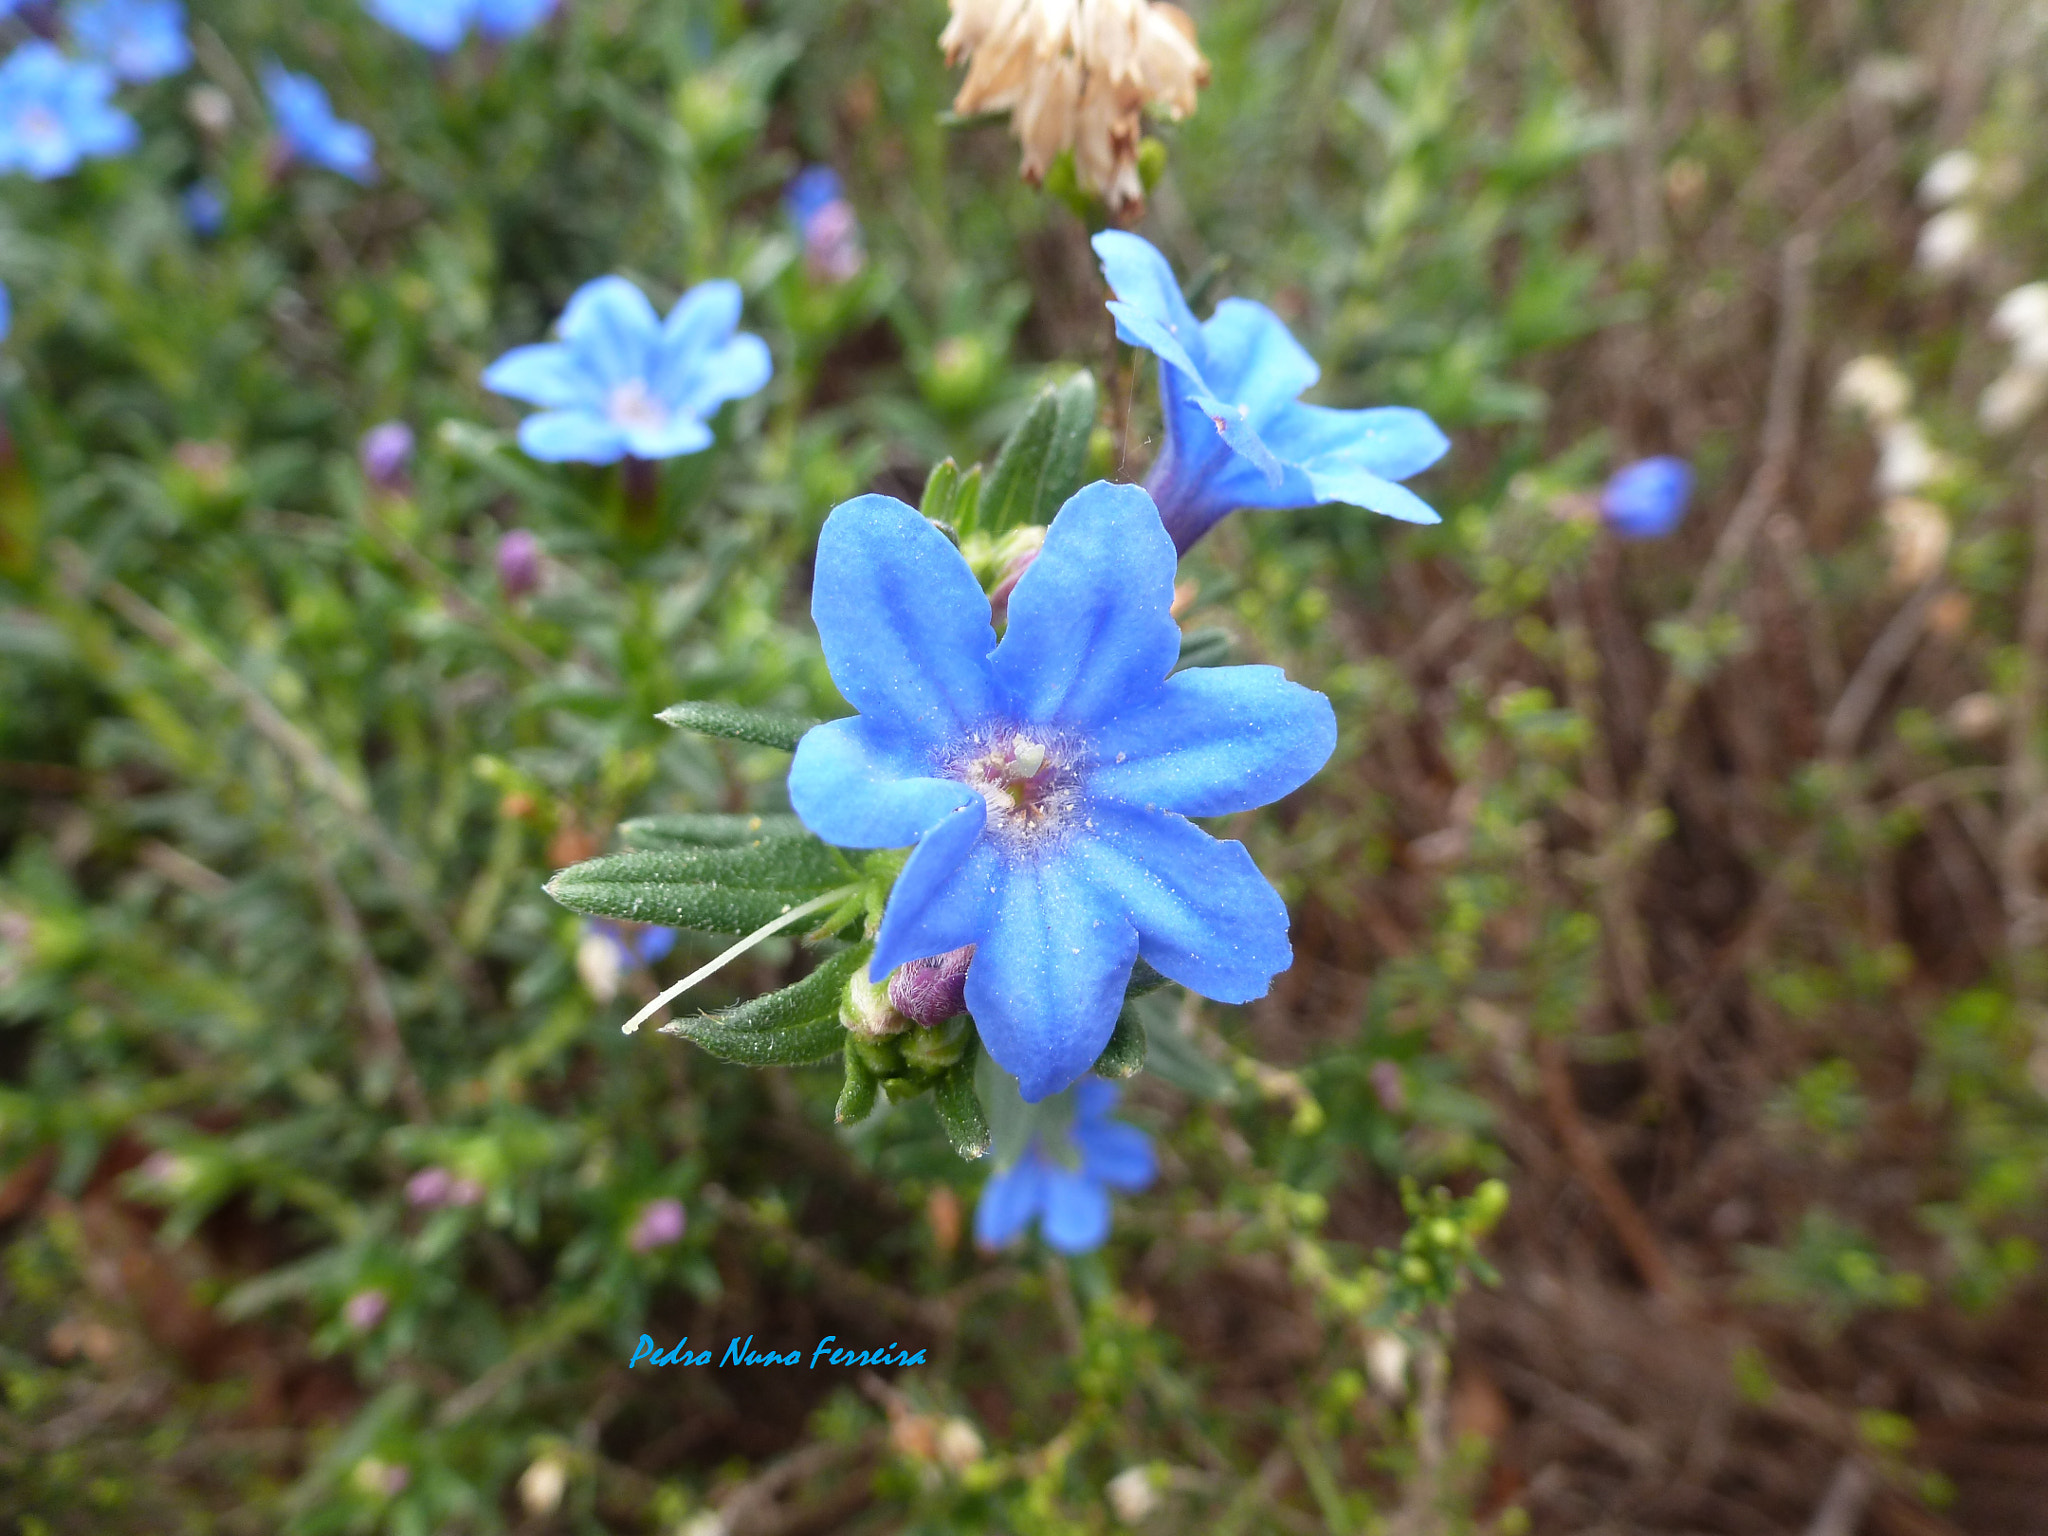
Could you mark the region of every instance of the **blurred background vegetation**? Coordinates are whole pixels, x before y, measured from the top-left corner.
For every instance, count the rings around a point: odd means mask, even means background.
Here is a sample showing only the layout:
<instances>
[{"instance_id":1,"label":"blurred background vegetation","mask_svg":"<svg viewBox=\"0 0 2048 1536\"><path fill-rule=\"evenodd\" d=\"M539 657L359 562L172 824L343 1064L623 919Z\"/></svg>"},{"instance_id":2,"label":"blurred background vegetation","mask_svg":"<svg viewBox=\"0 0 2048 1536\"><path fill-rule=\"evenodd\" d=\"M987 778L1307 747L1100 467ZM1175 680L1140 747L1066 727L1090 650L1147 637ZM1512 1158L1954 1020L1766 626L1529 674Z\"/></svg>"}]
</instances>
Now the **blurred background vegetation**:
<instances>
[{"instance_id":1,"label":"blurred background vegetation","mask_svg":"<svg viewBox=\"0 0 2048 1536\"><path fill-rule=\"evenodd\" d=\"M204 0L192 74L123 93L146 133L135 154L0 193L0 272L16 301L0 384L0 1520L27 1536L74 1532L1364 1532L2016 1533L2048 1529L2048 1345L2039 1246L2047 1236L2048 440L1978 409L2010 350L1988 327L1999 296L2048 269L2041 121L2048 15L2034 0L1187 0L1214 72L1141 225L1201 293L1271 303L1324 364L1321 402L1423 406L1457 446L1418 487L1447 517L1422 531L1341 508L1232 518L1186 562L1196 626L1331 693L1344 729L1332 766L1278 809L1232 821L1294 904L1297 964L1258 1005L1181 1008L1201 1061L1137 1080L1124 1112L1159 1138L1164 1173L1097 1255L978 1254L961 1235L985 1170L954 1158L924 1102L834 1131L830 1070L747 1071L615 1026L657 983L639 967L603 1002L577 973L581 926L539 884L651 811L781 809L781 756L667 731L652 716L683 697L836 713L807 613L810 546L832 504L871 487L914 498L935 460L985 458L1046 379L1089 367L1104 385L1095 473L1141 479L1159 427L1152 372L1116 346L1081 219L1020 182L1000 124L948 126L938 0L570 0L541 34L438 61L343 1ZM642 502L608 472L527 461L480 368L545 329L581 282L616 270L666 302L694 281L736 276L778 372ZM1501 1174L1514 1204L1484 1247L1501 1280L1390 1318L1358 1280L1410 1230L1401 1180L1463 1192ZM378 185L273 169L256 71L267 56L314 74L379 141ZM702 1346L904 1342L931 1363L898 1371L626 1369L640 1334ZM1618 463L1668 451L1700 471L1693 516L1665 541L1618 544L1586 509ZM851 282L812 277L779 199L792 173L820 161L842 173L869 255ZM1897 363L1928 463L1909 486L1834 381L1862 353ZM1915 188L1940 154L1975 157L1944 247ZM356 444L387 419L419 436L405 483L373 487ZM797 975L794 949L769 945L719 980L728 1000ZM539 541L538 587L500 582L499 541L519 529ZM179 199L200 178L226 190L226 228L195 236ZM632 1241L658 1200L687 1212L680 1242ZM718 947L684 934L662 981ZM432 1169L461 1196L407 1194Z\"/></svg>"}]
</instances>

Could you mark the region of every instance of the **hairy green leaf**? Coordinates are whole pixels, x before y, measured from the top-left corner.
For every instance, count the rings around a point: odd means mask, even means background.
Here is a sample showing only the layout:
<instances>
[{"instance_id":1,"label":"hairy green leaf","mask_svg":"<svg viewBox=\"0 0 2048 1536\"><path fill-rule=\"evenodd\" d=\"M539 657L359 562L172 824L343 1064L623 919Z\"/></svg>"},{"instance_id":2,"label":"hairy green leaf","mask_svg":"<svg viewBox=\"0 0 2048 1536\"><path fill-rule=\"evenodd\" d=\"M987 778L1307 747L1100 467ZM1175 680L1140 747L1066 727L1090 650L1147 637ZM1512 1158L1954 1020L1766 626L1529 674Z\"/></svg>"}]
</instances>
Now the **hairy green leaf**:
<instances>
[{"instance_id":1,"label":"hairy green leaf","mask_svg":"<svg viewBox=\"0 0 2048 1536\"><path fill-rule=\"evenodd\" d=\"M699 1025L727 1032L771 1032L828 1018L837 1024L844 985L871 953L872 945L860 944L829 956L801 981L716 1013L675 1020L663 1026L661 1031L693 1038Z\"/></svg>"},{"instance_id":2,"label":"hairy green leaf","mask_svg":"<svg viewBox=\"0 0 2048 1536\"><path fill-rule=\"evenodd\" d=\"M808 836L798 818L788 813L735 814L677 813L630 819L619 826L619 835L629 848L710 847L743 847L770 841Z\"/></svg>"},{"instance_id":3,"label":"hairy green leaf","mask_svg":"<svg viewBox=\"0 0 2048 1536\"><path fill-rule=\"evenodd\" d=\"M835 1110L835 1122L850 1125L865 1119L875 1106L878 1092L878 1079L857 1051L844 1050L845 1074L841 1091Z\"/></svg>"},{"instance_id":4,"label":"hairy green leaf","mask_svg":"<svg viewBox=\"0 0 2048 1536\"><path fill-rule=\"evenodd\" d=\"M1082 370L1062 384L1043 389L1028 414L1001 447L980 502L976 523L982 533L999 534L1020 526L1049 523L1062 504L1080 488L1085 470L1089 439L1096 421L1096 389L1092 376Z\"/></svg>"},{"instance_id":5,"label":"hairy green leaf","mask_svg":"<svg viewBox=\"0 0 2048 1536\"><path fill-rule=\"evenodd\" d=\"M793 752L800 738L819 721L811 718L705 701L684 701L660 712L656 718L668 725L726 739Z\"/></svg>"},{"instance_id":6,"label":"hairy green leaf","mask_svg":"<svg viewBox=\"0 0 2048 1536\"><path fill-rule=\"evenodd\" d=\"M770 1029L724 1027L715 1015L682 1021L665 1029L688 1039L721 1060L749 1066L804 1065L823 1061L844 1049L846 1032L836 1016Z\"/></svg>"},{"instance_id":7,"label":"hairy green leaf","mask_svg":"<svg viewBox=\"0 0 2048 1536\"><path fill-rule=\"evenodd\" d=\"M987 1154L992 1144L991 1132L975 1090L975 1063L979 1044L940 1076L932 1089L934 1104L953 1149L963 1158L977 1159Z\"/></svg>"},{"instance_id":8,"label":"hairy green leaf","mask_svg":"<svg viewBox=\"0 0 2048 1536\"><path fill-rule=\"evenodd\" d=\"M1143 1025L1132 1007L1127 1005L1121 1011L1111 1037L1092 1069L1096 1076L1111 1079L1124 1079L1137 1075L1144 1068L1147 1051L1147 1036Z\"/></svg>"}]
</instances>

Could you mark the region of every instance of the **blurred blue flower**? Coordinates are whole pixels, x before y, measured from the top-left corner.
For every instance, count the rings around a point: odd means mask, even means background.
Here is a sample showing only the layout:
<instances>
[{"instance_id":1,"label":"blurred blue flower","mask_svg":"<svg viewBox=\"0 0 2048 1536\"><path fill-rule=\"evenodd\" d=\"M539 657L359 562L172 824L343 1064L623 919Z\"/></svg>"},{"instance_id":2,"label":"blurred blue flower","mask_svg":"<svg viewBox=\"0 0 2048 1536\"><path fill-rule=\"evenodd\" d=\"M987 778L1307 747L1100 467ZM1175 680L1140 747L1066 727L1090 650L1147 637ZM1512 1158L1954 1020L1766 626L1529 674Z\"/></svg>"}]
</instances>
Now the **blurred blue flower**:
<instances>
[{"instance_id":1,"label":"blurred blue flower","mask_svg":"<svg viewBox=\"0 0 2048 1536\"><path fill-rule=\"evenodd\" d=\"M290 72L274 61L263 66L262 83L276 120L280 139L287 153L365 184L375 181L374 142L367 129L335 117L325 89L310 77Z\"/></svg>"},{"instance_id":2,"label":"blurred blue flower","mask_svg":"<svg viewBox=\"0 0 2048 1536\"><path fill-rule=\"evenodd\" d=\"M74 63L47 42L33 41L20 46L0 66L0 171L22 171L38 181L66 175L86 157L117 155L132 149L140 138L133 120L109 103L116 83L112 72L98 63Z\"/></svg>"},{"instance_id":3,"label":"blurred blue flower","mask_svg":"<svg viewBox=\"0 0 2048 1536\"><path fill-rule=\"evenodd\" d=\"M1684 519L1694 482L1694 473L1686 461L1672 456L1658 456L1630 463L1614 473L1601 494L1600 506L1603 519L1619 536L1642 539L1655 538L1669 533Z\"/></svg>"},{"instance_id":4,"label":"blurred blue flower","mask_svg":"<svg viewBox=\"0 0 2048 1536\"><path fill-rule=\"evenodd\" d=\"M1119 1095L1115 1085L1090 1077L1076 1085L1074 1114L1066 1133L1067 1146L1050 1153L1035 1139L1015 1165L990 1177L975 1211L975 1239L985 1248L996 1248L1015 1240L1036 1217L1045 1240L1054 1250L1071 1255L1093 1251L1106 1241L1111 1223L1110 1189L1133 1193L1148 1188L1156 1176L1156 1158L1149 1138L1135 1127L1107 1118Z\"/></svg>"},{"instance_id":5,"label":"blurred blue flower","mask_svg":"<svg viewBox=\"0 0 2048 1536\"><path fill-rule=\"evenodd\" d=\"M556 7L556 0L364 0L366 8L375 18L414 41L437 52L449 52L459 46L471 24L490 40L503 40L526 33L548 17Z\"/></svg>"},{"instance_id":6,"label":"blurred blue flower","mask_svg":"<svg viewBox=\"0 0 2048 1536\"><path fill-rule=\"evenodd\" d=\"M817 165L804 168L790 183L784 194L784 207L804 240L807 267L813 276L825 281L844 282L857 275L864 264L865 250L857 214L844 195L840 178L830 166Z\"/></svg>"},{"instance_id":7,"label":"blurred blue flower","mask_svg":"<svg viewBox=\"0 0 2048 1536\"><path fill-rule=\"evenodd\" d=\"M800 742L788 777L792 807L814 834L843 847L915 845L883 912L869 975L877 982L900 964L975 945L963 996L985 1046L1035 1103L1080 1078L1106 1046L1139 955L1171 979L1223 1002L1252 1000L1291 962L1286 908L1239 843L1214 839L1185 818L1228 814L1266 804L1307 782L1332 752L1337 734L1330 702L1267 666L1196 668L1170 675L1181 639L1171 614L1176 554L1142 488L1096 482L1066 503L1009 599L1007 632L997 645L988 598L949 539L907 505L883 495L861 496L834 509L819 538L812 609L832 678L860 714L814 727Z\"/></svg>"},{"instance_id":8,"label":"blurred blue flower","mask_svg":"<svg viewBox=\"0 0 2048 1536\"><path fill-rule=\"evenodd\" d=\"M714 440L706 419L724 402L753 395L771 379L773 360L760 337L737 331L742 301L738 284L722 279L699 284L683 295L663 322L638 287L611 275L586 284L572 296L559 323L560 342L517 347L486 368L481 382L496 393L542 408L520 425L519 442L528 455L544 461L610 464L625 456L653 460L699 452Z\"/></svg>"},{"instance_id":9,"label":"blurred blue flower","mask_svg":"<svg viewBox=\"0 0 2048 1536\"><path fill-rule=\"evenodd\" d=\"M109 66L121 80L138 83L152 81L184 71L192 62L192 51L185 34L185 11L181 0L83 0L68 13L71 31L83 53Z\"/></svg>"},{"instance_id":10,"label":"blurred blue flower","mask_svg":"<svg viewBox=\"0 0 2048 1536\"><path fill-rule=\"evenodd\" d=\"M1249 300L1225 298L1207 322L1196 321L1163 254L1135 234L1113 230L1095 235L1093 244L1115 299L1108 304L1121 339L1159 357L1166 440L1147 482L1177 549L1184 552L1224 516L1238 508L1300 508L1340 501L1412 523L1438 523L1438 514L1397 482L1425 470L1447 451L1450 443L1425 413L1404 407L1341 410L1301 403L1297 397L1320 378L1320 368L1270 309Z\"/></svg>"},{"instance_id":11,"label":"blurred blue flower","mask_svg":"<svg viewBox=\"0 0 2048 1536\"><path fill-rule=\"evenodd\" d=\"M189 228L202 239L210 239L218 235L225 226L227 210L226 198L219 185L209 180L203 180L190 185L181 196L181 204Z\"/></svg>"},{"instance_id":12,"label":"blurred blue flower","mask_svg":"<svg viewBox=\"0 0 2048 1536\"><path fill-rule=\"evenodd\" d=\"M0 341L4 341L11 332L12 318L12 307L11 292L4 284L0 284Z\"/></svg>"}]
</instances>

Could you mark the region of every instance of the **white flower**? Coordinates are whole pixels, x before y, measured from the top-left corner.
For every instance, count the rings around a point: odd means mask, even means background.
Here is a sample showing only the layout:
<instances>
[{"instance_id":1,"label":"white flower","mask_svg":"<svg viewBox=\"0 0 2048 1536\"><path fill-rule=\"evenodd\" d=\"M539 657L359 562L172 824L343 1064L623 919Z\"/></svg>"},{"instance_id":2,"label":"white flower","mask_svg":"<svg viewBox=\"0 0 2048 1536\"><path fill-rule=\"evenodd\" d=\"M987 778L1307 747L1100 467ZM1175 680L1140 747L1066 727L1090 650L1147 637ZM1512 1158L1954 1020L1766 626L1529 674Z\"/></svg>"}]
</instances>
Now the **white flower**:
<instances>
[{"instance_id":1,"label":"white flower","mask_svg":"<svg viewBox=\"0 0 2048 1536\"><path fill-rule=\"evenodd\" d=\"M1981 244L1981 223L1975 211L1966 207L1951 207L1937 214L1923 226L1916 249L1915 260L1921 269L1936 277L1949 277L1959 274L1971 264Z\"/></svg>"},{"instance_id":2,"label":"white flower","mask_svg":"<svg viewBox=\"0 0 2048 1536\"><path fill-rule=\"evenodd\" d=\"M576 970L590 996L601 1005L610 1003L618 994L623 967L624 956L620 945L611 935L593 926L585 931L579 942L575 959Z\"/></svg>"},{"instance_id":3,"label":"white flower","mask_svg":"<svg viewBox=\"0 0 2048 1536\"><path fill-rule=\"evenodd\" d=\"M1409 1346L1399 1335L1390 1331L1382 1331L1373 1334L1368 1343L1366 1353L1367 1374L1374 1391L1384 1399L1399 1402L1408 1395L1407 1373L1410 1355Z\"/></svg>"},{"instance_id":4,"label":"white flower","mask_svg":"<svg viewBox=\"0 0 2048 1536\"><path fill-rule=\"evenodd\" d=\"M1158 1491L1150 1468L1142 1464L1125 1469L1109 1481L1105 1490L1109 1503L1119 1519L1127 1525L1138 1525L1156 1511L1160 1502Z\"/></svg>"},{"instance_id":5,"label":"white flower","mask_svg":"<svg viewBox=\"0 0 2048 1536\"><path fill-rule=\"evenodd\" d=\"M2048 282L2036 281L2012 290L1999 301L1990 322L1990 332L2014 346L2017 361L2023 366L2048 372Z\"/></svg>"},{"instance_id":6,"label":"white flower","mask_svg":"<svg viewBox=\"0 0 2048 1536\"><path fill-rule=\"evenodd\" d=\"M965 1471L983 1459L986 1452L983 1440L972 1424L963 1418L951 1417L940 1424L935 1437L935 1451L938 1460L954 1472Z\"/></svg>"},{"instance_id":7,"label":"white flower","mask_svg":"<svg viewBox=\"0 0 2048 1536\"><path fill-rule=\"evenodd\" d=\"M1880 456L1876 479L1876 489L1886 497L1907 495L1922 488L1943 472L1946 466L1944 458L1929 443L1918 421L1907 419L1886 424L1880 438Z\"/></svg>"},{"instance_id":8,"label":"white flower","mask_svg":"<svg viewBox=\"0 0 2048 1536\"><path fill-rule=\"evenodd\" d=\"M1864 416L1874 424L1884 424L1902 419L1912 400L1912 385L1896 364L1882 356L1867 354L1854 359L1844 367L1836 382L1834 396L1840 403Z\"/></svg>"},{"instance_id":9,"label":"white flower","mask_svg":"<svg viewBox=\"0 0 2048 1536\"><path fill-rule=\"evenodd\" d=\"M1942 209L1966 196L1978 185L1982 172L1980 164L1976 157L1966 150L1951 150L1937 157L1929 166L1918 185L1917 194L1920 203L1931 210Z\"/></svg>"},{"instance_id":10,"label":"white flower","mask_svg":"<svg viewBox=\"0 0 2048 1536\"><path fill-rule=\"evenodd\" d=\"M552 1514L559 1506L566 1488L568 1466L558 1456L547 1454L534 1461L521 1476L517 1487L521 1501L530 1516L541 1517Z\"/></svg>"},{"instance_id":11,"label":"white flower","mask_svg":"<svg viewBox=\"0 0 2048 1536\"><path fill-rule=\"evenodd\" d=\"M2016 365L2002 374L1982 393L1978 410L1979 422L1985 431L1994 435L2003 435L2017 429L2034 415L2048 395L2048 375L2034 368Z\"/></svg>"},{"instance_id":12,"label":"white flower","mask_svg":"<svg viewBox=\"0 0 2048 1536\"><path fill-rule=\"evenodd\" d=\"M1151 105L1176 120L1195 110L1197 90L1208 80L1208 64L1197 49L1193 22L1174 5L1143 0L950 0L952 15L939 40L950 65L968 56L970 68L953 105L960 114L1008 111L1023 151L1021 169L1026 178L1039 181L1062 152L1073 151L1077 178L1120 213L1142 204L1143 188L1136 164L1144 110Z\"/></svg>"},{"instance_id":13,"label":"white flower","mask_svg":"<svg viewBox=\"0 0 2048 1536\"><path fill-rule=\"evenodd\" d=\"M1951 531L1946 517L1938 506L1916 497L1897 497L1887 503L1881 515L1890 536L1893 584L1902 588L1919 585L1940 568L1948 549Z\"/></svg>"}]
</instances>

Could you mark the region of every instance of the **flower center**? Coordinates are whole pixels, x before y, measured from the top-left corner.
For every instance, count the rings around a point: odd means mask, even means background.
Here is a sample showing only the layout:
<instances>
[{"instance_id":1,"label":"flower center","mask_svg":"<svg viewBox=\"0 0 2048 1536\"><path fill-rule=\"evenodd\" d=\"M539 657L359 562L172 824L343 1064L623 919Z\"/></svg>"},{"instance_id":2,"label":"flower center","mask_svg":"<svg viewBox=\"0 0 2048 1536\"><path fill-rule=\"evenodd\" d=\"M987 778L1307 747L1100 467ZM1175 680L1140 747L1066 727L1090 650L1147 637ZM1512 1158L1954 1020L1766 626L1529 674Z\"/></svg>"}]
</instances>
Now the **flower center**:
<instances>
[{"instance_id":1,"label":"flower center","mask_svg":"<svg viewBox=\"0 0 2048 1536\"><path fill-rule=\"evenodd\" d=\"M1074 754L1056 740L1041 740L1022 732L1001 731L973 746L954 766L953 775L977 791L985 801L989 829L999 837L1012 843L1039 839L1070 823L1080 806L1080 783L1072 759Z\"/></svg>"},{"instance_id":2,"label":"flower center","mask_svg":"<svg viewBox=\"0 0 2048 1536\"><path fill-rule=\"evenodd\" d=\"M54 112L47 107L36 105L28 108L23 112L19 121L19 130L24 137L40 141L48 141L61 137L63 132L62 122Z\"/></svg>"},{"instance_id":3,"label":"flower center","mask_svg":"<svg viewBox=\"0 0 2048 1536\"><path fill-rule=\"evenodd\" d=\"M609 419L619 427L629 430L657 430L667 425L671 414L668 407L653 394L643 379L632 379L615 386L607 398L606 409Z\"/></svg>"}]
</instances>

